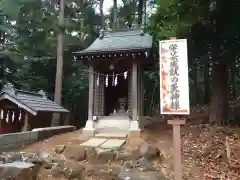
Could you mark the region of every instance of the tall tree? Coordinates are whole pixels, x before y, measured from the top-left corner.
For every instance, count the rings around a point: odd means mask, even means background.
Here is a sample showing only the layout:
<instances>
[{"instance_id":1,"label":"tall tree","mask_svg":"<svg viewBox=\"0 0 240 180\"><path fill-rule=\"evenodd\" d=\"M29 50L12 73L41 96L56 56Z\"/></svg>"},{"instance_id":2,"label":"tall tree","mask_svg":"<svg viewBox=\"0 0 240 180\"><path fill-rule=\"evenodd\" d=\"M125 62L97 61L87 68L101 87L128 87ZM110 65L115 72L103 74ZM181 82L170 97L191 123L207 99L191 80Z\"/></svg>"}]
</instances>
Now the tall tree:
<instances>
[{"instance_id":1,"label":"tall tree","mask_svg":"<svg viewBox=\"0 0 240 180\"><path fill-rule=\"evenodd\" d=\"M57 61L56 72L55 87L55 91L54 100L57 104L61 105L62 97L62 87L63 69L63 36L65 27L64 26L64 14L65 4L64 0L60 0L59 7L60 5L59 12L59 21L58 25L59 25L57 37ZM60 114L58 113L54 113L53 117L52 126L59 125L60 118Z\"/></svg>"}]
</instances>

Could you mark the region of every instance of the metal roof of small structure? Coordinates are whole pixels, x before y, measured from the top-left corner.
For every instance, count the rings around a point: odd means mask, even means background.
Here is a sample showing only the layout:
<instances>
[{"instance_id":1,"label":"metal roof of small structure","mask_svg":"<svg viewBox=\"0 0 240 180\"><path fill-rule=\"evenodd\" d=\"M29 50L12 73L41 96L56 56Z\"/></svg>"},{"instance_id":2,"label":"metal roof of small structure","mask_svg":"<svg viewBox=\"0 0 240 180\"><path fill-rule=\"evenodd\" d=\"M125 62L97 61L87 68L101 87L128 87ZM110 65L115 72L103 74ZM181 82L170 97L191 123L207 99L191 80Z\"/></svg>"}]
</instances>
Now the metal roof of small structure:
<instances>
[{"instance_id":1,"label":"metal roof of small structure","mask_svg":"<svg viewBox=\"0 0 240 180\"><path fill-rule=\"evenodd\" d=\"M37 93L26 91L21 90L13 88L10 84L7 84L2 90L0 93L0 100L5 99L7 99L11 101L15 104L24 109L30 113L34 115L35 115L39 112L62 112L66 113L69 112L69 111L56 103L48 99L45 93L41 90Z\"/></svg>"},{"instance_id":2,"label":"metal roof of small structure","mask_svg":"<svg viewBox=\"0 0 240 180\"><path fill-rule=\"evenodd\" d=\"M101 31L100 33L100 37L95 40L89 47L84 50L74 53L77 54L84 55L96 53L113 52L121 51L142 50L151 49L152 47L152 36L147 33L144 33L143 30L139 29L127 29L123 30L119 30L115 32L105 31Z\"/></svg>"}]
</instances>

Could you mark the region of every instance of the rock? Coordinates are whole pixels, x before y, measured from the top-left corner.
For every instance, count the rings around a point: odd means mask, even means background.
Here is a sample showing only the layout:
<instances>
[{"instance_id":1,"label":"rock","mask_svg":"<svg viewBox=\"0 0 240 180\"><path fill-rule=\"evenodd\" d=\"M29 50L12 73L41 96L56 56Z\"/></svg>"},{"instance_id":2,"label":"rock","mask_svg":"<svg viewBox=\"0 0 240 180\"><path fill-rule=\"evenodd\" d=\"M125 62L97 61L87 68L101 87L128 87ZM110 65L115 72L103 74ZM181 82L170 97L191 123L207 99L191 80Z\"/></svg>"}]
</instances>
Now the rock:
<instances>
[{"instance_id":1,"label":"rock","mask_svg":"<svg viewBox=\"0 0 240 180\"><path fill-rule=\"evenodd\" d=\"M72 179L77 178L82 179L85 171L85 169L83 165L75 162L69 161L65 161L65 162L60 164L54 163L52 168L51 171L51 175L55 178L62 178L63 176L67 178L68 179Z\"/></svg>"},{"instance_id":2,"label":"rock","mask_svg":"<svg viewBox=\"0 0 240 180\"><path fill-rule=\"evenodd\" d=\"M97 159L96 156L97 158L97 154L95 149L93 148L87 148L86 151L86 158L89 163L96 163Z\"/></svg>"},{"instance_id":3,"label":"rock","mask_svg":"<svg viewBox=\"0 0 240 180\"><path fill-rule=\"evenodd\" d=\"M36 164L41 164L45 167L43 168L50 169L52 167L51 158L52 160L52 155L49 153L42 150L41 150L36 153L37 154L28 152L23 153L23 161L26 162L30 162Z\"/></svg>"},{"instance_id":4,"label":"rock","mask_svg":"<svg viewBox=\"0 0 240 180\"><path fill-rule=\"evenodd\" d=\"M25 162L36 164L43 164L44 163L44 159L40 158L37 154L28 152L26 152L22 154L22 161Z\"/></svg>"},{"instance_id":5,"label":"rock","mask_svg":"<svg viewBox=\"0 0 240 180\"><path fill-rule=\"evenodd\" d=\"M132 162L134 161L127 161L123 163L122 169L125 171L132 171L133 168L135 168L135 163Z\"/></svg>"},{"instance_id":6,"label":"rock","mask_svg":"<svg viewBox=\"0 0 240 180\"><path fill-rule=\"evenodd\" d=\"M145 143L141 145L140 148L140 155L145 158L151 160L155 158L160 156L160 150L157 148L147 143Z\"/></svg>"},{"instance_id":7,"label":"rock","mask_svg":"<svg viewBox=\"0 0 240 180\"><path fill-rule=\"evenodd\" d=\"M53 165L50 172L51 172L51 175L56 178L60 178L63 174L63 166L62 166L59 164L53 164Z\"/></svg>"},{"instance_id":8,"label":"rock","mask_svg":"<svg viewBox=\"0 0 240 180\"><path fill-rule=\"evenodd\" d=\"M66 158L73 159L77 161L81 161L85 160L86 156L86 153L84 148L80 146L69 145L68 148L67 146L63 154Z\"/></svg>"},{"instance_id":9,"label":"rock","mask_svg":"<svg viewBox=\"0 0 240 180\"><path fill-rule=\"evenodd\" d=\"M31 163L21 162L17 162L16 160L16 162L1 164L0 167L0 179L9 179L26 180L31 180L35 178L36 179L38 172L39 168L35 168L35 165Z\"/></svg>"},{"instance_id":10,"label":"rock","mask_svg":"<svg viewBox=\"0 0 240 180\"><path fill-rule=\"evenodd\" d=\"M33 180L37 180L38 175L40 170L42 166L41 164L35 164L35 165L32 169L32 174Z\"/></svg>"},{"instance_id":11,"label":"rock","mask_svg":"<svg viewBox=\"0 0 240 180\"><path fill-rule=\"evenodd\" d=\"M37 154L41 159L46 160L53 158L51 157L53 156L49 153L45 151L41 150L39 150Z\"/></svg>"},{"instance_id":12,"label":"rock","mask_svg":"<svg viewBox=\"0 0 240 180\"><path fill-rule=\"evenodd\" d=\"M0 161L3 163L10 163L16 161L22 161L22 154L19 152L3 152L0 157Z\"/></svg>"},{"instance_id":13,"label":"rock","mask_svg":"<svg viewBox=\"0 0 240 180\"><path fill-rule=\"evenodd\" d=\"M87 166L86 167L86 171L87 175L93 177L93 176L95 177L99 177L96 179L101 179L108 180L117 179L118 176L121 171L121 168L116 166L100 165L89 165Z\"/></svg>"},{"instance_id":14,"label":"rock","mask_svg":"<svg viewBox=\"0 0 240 180\"><path fill-rule=\"evenodd\" d=\"M66 147L65 145L56 145L55 147L55 151L58 155L59 154L63 153Z\"/></svg>"},{"instance_id":15,"label":"rock","mask_svg":"<svg viewBox=\"0 0 240 180\"><path fill-rule=\"evenodd\" d=\"M13 161L22 161L22 154L19 152L11 152L10 154L12 162Z\"/></svg>"},{"instance_id":16,"label":"rock","mask_svg":"<svg viewBox=\"0 0 240 180\"><path fill-rule=\"evenodd\" d=\"M85 169L83 165L76 163L70 162L66 162L64 166L63 173L66 178L71 179L75 178L82 179L83 179L83 177Z\"/></svg>"},{"instance_id":17,"label":"rock","mask_svg":"<svg viewBox=\"0 0 240 180\"><path fill-rule=\"evenodd\" d=\"M121 151L117 152L116 156L116 160L119 161L123 160L121 161L127 161L135 159L135 154L134 156L131 152L125 151Z\"/></svg>"},{"instance_id":18,"label":"rock","mask_svg":"<svg viewBox=\"0 0 240 180\"><path fill-rule=\"evenodd\" d=\"M53 156L52 161L53 164L60 164L64 165L64 164L66 160L63 156L57 155L55 156Z\"/></svg>"},{"instance_id":19,"label":"rock","mask_svg":"<svg viewBox=\"0 0 240 180\"><path fill-rule=\"evenodd\" d=\"M53 163L50 161L44 161L43 165L44 169L51 169L53 167Z\"/></svg>"},{"instance_id":20,"label":"rock","mask_svg":"<svg viewBox=\"0 0 240 180\"><path fill-rule=\"evenodd\" d=\"M156 169L154 167L153 163L145 158L143 157L137 161L136 162L136 168L141 171L155 171Z\"/></svg>"},{"instance_id":21,"label":"rock","mask_svg":"<svg viewBox=\"0 0 240 180\"><path fill-rule=\"evenodd\" d=\"M110 161L113 161L115 159L116 153L116 152L110 149L95 148L97 149L95 149L97 157L97 162L100 163L106 163Z\"/></svg>"},{"instance_id":22,"label":"rock","mask_svg":"<svg viewBox=\"0 0 240 180\"><path fill-rule=\"evenodd\" d=\"M154 171L144 172L136 171L136 170L134 171L129 171L121 172L118 177L119 179L120 180L167 180L165 176L164 177L163 173Z\"/></svg>"}]
</instances>

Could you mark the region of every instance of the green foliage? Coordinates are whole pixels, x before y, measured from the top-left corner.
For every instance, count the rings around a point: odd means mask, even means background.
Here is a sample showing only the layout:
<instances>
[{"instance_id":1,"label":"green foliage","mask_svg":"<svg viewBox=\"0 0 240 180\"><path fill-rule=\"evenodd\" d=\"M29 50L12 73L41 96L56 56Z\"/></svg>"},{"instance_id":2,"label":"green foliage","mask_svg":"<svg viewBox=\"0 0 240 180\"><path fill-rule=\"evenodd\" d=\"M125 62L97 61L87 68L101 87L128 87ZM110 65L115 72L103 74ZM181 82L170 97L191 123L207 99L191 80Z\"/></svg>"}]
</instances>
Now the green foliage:
<instances>
[{"instance_id":1,"label":"green foliage","mask_svg":"<svg viewBox=\"0 0 240 180\"><path fill-rule=\"evenodd\" d=\"M9 45L6 50L9 54L4 54L12 61L16 63L14 65L18 71L14 74L15 78L10 78L17 86L27 89L46 89L51 95L54 90L55 73L56 63L56 35L59 29L58 22L58 6L56 1L44 0L45 1L25 0L0 0L0 8L4 22L11 22L15 25L11 26L12 31L9 30L9 28L6 23L2 22L1 25L1 29L9 32ZM72 47L81 47L85 47L95 38L96 34L91 33L96 31L97 22L92 22L86 19L84 33L92 38L83 44L83 43L78 34L79 30L79 22L83 15L93 20L97 16L91 3L84 8L81 8L82 12L79 12L79 1L76 1L77 6L67 5L66 7L65 26L60 28L65 31L64 49L66 49L67 56L64 57L64 72L68 72L64 76L64 80L67 79L63 85L65 90L63 92L67 94L70 93L66 90L70 88L71 94L77 93L77 94L87 87L86 81L81 81L71 74L76 74L79 76L86 77L85 75L81 76L81 71L76 70L76 68L72 68L72 57L71 53ZM9 62L0 68L10 67ZM76 31L78 35L73 37L71 33ZM6 61L5 58L1 58L1 64ZM4 78L9 80L4 73ZM77 87L81 87L81 89L77 89ZM71 72L69 74L69 68ZM11 34L13 31L14 35Z\"/></svg>"},{"instance_id":2,"label":"green foliage","mask_svg":"<svg viewBox=\"0 0 240 180\"><path fill-rule=\"evenodd\" d=\"M59 8L57 0L0 0L0 88L7 82L10 81L14 83L16 87L31 90L45 89L51 96L54 91L56 64L56 51L57 45L56 36L59 30L64 31L64 56L63 79L63 97L64 101L75 99L84 99L86 95L88 77L86 68L81 64L75 64L72 60L72 52L80 50L86 47L98 36L98 32L101 26L101 18L99 14L96 14L95 8L99 2L94 0L85 1L81 0L71 0L66 1L64 25L59 28L58 21ZM204 101L197 97L200 94L205 94L206 85L203 81L211 82L211 69L214 64L221 61L227 62L228 68L235 74L236 78L231 78L238 84L240 80L239 72L240 42L240 19L239 2L236 0L231 1L189 0L157 0L156 11L150 15L146 29L154 38L154 44L156 49L160 40L167 39L172 36L188 39L190 90L191 101L194 105ZM158 56L156 55L153 60L154 64L152 69L146 72L144 76L147 85L146 100L151 104L153 98L155 104L159 104L159 91L158 84L159 80L158 67ZM130 25L137 22L137 11L141 12L137 6L140 1L127 1L123 0L123 6L118 7L117 23L119 28L125 28L126 24ZM152 98L152 89L157 87ZM112 20L111 14L105 18Z\"/></svg>"}]
</instances>

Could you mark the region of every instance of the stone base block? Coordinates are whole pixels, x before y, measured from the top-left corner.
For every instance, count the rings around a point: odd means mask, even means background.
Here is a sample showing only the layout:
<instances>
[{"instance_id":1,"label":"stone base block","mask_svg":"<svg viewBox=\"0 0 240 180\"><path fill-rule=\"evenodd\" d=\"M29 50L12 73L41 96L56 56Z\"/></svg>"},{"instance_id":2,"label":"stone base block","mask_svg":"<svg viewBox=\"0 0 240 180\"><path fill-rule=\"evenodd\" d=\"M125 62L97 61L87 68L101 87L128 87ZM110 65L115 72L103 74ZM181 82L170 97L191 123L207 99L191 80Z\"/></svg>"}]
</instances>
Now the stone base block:
<instances>
[{"instance_id":1,"label":"stone base block","mask_svg":"<svg viewBox=\"0 0 240 180\"><path fill-rule=\"evenodd\" d=\"M82 130L82 134L85 136L90 137L94 137L95 133L95 129L89 129L85 128Z\"/></svg>"},{"instance_id":2,"label":"stone base block","mask_svg":"<svg viewBox=\"0 0 240 180\"><path fill-rule=\"evenodd\" d=\"M137 130L132 130L128 131L128 137L131 138L140 138L141 134L141 130L139 129L135 129Z\"/></svg>"}]
</instances>

